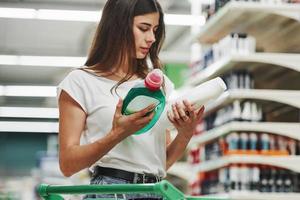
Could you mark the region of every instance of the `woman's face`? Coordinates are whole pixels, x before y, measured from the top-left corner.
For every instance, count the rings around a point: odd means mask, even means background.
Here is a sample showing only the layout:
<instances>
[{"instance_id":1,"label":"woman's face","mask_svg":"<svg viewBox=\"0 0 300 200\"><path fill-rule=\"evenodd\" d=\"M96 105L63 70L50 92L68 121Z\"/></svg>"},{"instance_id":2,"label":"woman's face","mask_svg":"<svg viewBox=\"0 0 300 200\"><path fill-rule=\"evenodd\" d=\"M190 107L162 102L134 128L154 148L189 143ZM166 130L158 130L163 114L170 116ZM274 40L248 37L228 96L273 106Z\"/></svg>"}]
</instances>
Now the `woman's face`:
<instances>
[{"instance_id":1,"label":"woman's face","mask_svg":"<svg viewBox=\"0 0 300 200\"><path fill-rule=\"evenodd\" d=\"M156 40L155 35L155 33L158 27L159 23L159 14L160 13L156 12L155 13L151 13L143 15L139 15L134 17L133 27L133 31L135 40L136 54L137 59L141 59L145 58L149 51L151 46L155 41Z\"/></svg>"}]
</instances>

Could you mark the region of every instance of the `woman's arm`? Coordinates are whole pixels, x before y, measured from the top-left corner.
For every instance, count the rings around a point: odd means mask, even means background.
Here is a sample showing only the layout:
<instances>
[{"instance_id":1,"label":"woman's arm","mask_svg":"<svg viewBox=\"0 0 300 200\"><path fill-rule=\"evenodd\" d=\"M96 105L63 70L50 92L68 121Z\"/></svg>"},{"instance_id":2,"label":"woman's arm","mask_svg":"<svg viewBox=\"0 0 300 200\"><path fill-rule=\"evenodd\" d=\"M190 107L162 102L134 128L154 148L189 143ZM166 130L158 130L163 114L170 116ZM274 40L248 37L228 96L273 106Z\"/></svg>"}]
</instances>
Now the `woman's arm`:
<instances>
[{"instance_id":1,"label":"woman's arm","mask_svg":"<svg viewBox=\"0 0 300 200\"><path fill-rule=\"evenodd\" d=\"M121 113L122 103L121 99L118 103L112 124L112 130L103 137L92 143L84 145L80 145L80 138L86 123L86 114L78 103L63 90L59 99L59 161L61 170L65 176L70 176L79 171L92 165L106 154L116 145L124 139L149 123L153 117L154 113L148 116L145 115L154 108L154 105L148 107L140 111L129 116L123 116Z\"/></svg>"},{"instance_id":2,"label":"woman's arm","mask_svg":"<svg viewBox=\"0 0 300 200\"><path fill-rule=\"evenodd\" d=\"M120 142L118 138L114 137L117 134L112 134L111 132L104 137L98 140L93 143L85 145L80 145L80 140L81 134L85 126L86 118L86 114L77 102L72 99L66 92L62 91L59 100L59 158L60 166L61 170L66 177L70 176L79 171L90 166L98 160L117 144L119 142Z\"/></svg>"},{"instance_id":3,"label":"woman's arm","mask_svg":"<svg viewBox=\"0 0 300 200\"><path fill-rule=\"evenodd\" d=\"M169 119L173 124L177 130L178 133L174 140L168 145L167 144L167 148L166 152L167 156L166 168L167 170L183 155L186 148L191 138L192 137L197 125L201 119L203 115L204 109L204 107L198 110L195 109L188 101L184 100L182 104L176 103L177 104L172 106L172 112L168 113L168 117Z\"/></svg>"},{"instance_id":4,"label":"woman's arm","mask_svg":"<svg viewBox=\"0 0 300 200\"><path fill-rule=\"evenodd\" d=\"M167 170L179 159L183 156L185 150L187 145L190 140L189 138L186 138L181 135L183 134L177 134L177 135L173 141L167 146L167 155L166 170Z\"/></svg>"}]
</instances>

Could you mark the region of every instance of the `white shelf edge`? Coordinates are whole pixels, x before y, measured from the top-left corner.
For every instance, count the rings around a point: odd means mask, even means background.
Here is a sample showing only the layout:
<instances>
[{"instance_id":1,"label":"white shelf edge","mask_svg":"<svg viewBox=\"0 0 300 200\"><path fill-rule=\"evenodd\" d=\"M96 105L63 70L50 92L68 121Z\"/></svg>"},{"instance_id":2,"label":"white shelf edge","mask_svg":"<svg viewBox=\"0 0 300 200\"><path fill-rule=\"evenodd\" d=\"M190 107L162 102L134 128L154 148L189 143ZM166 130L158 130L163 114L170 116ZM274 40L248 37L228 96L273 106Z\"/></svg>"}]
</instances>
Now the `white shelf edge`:
<instances>
[{"instance_id":1,"label":"white shelf edge","mask_svg":"<svg viewBox=\"0 0 300 200\"><path fill-rule=\"evenodd\" d=\"M198 136L194 136L188 146L190 148L195 145L199 145L218 138L230 132L235 131L242 131L267 132L275 134L292 138L300 141L300 123L294 123L272 122L231 122L226 124L208 131L203 133L202 134Z\"/></svg>"},{"instance_id":2,"label":"white shelf edge","mask_svg":"<svg viewBox=\"0 0 300 200\"><path fill-rule=\"evenodd\" d=\"M300 54L277 53L251 53L253 54L243 55L235 54L228 56L222 58L209 66L190 79L187 83L187 85L195 85L200 84L210 79L214 78L224 72L234 68L234 65L237 63L248 62L261 63L284 67L292 70L300 72L300 65L299 67L300 59Z\"/></svg>"},{"instance_id":3,"label":"white shelf edge","mask_svg":"<svg viewBox=\"0 0 300 200\"><path fill-rule=\"evenodd\" d=\"M208 112L214 109L222 104L232 102L235 100L242 99L252 99L270 101L284 104L292 106L298 108L300 108L300 101L295 101L300 98L300 91L296 90L290 90L260 89L230 89L222 94L219 98L215 101L211 103L206 106L206 111Z\"/></svg>"},{"instance_id":4,"label":"white shelf edge","mask_svg":"<svg viewBox=\"0 0 300 200\"><path fill-rule=\"evenodd\" d=\"M284 199L293 200L299 200L300 198L300 193L272 193L264 193L258 192L240 191L235 191L237 192L223 193L218 194L204 195L200 197L215 198L221 198L233 200L280 200Z\"/></svg>"},{"instance_id":5,"label":"white shelf edge","mask_svg":"<svg viewBox=\"0 0 300 200\"><path fill-rule=\"evenodd\" d=\"M227 7L232 7L233 9L237 9L252 10L256 11L258 10L262 11L275 12L290 12L299 13L300 9L300 5L299 4L285 3L269 3L253 2L249 2L233 1L229 3L231 3L232 4Z\"/></svg>"},{"instance_id":6,"label":"white shelf edge","mask_svg":"<svg viewBox=\"0 0 300 200\"><path fill-rule=\"evenodd\" d=\"M227 3L224 7L220 9L216 15L215 15L209 20L208 21L206 25L204 25L202 29L198 35L197 38L201 40L201 36L202 37L207 34L208 30L215 25L219 23L217 22L224 17L227 13L231 12L231 15L235 15L238 9L241 13L245 10L261 11L268 12L276 14L280 14L286 17L287 17L291 18L295 20L299 20L300 5L296 4L289 4L285 3L279 4L272 4L253 2L239 2L234 1Z\"/></svg>"},{"instance_id":7,"label":"white shelf edge","mask_svg":"<svg viewBox=\"0 0 300 200\"><path fill-rule=\"evenodd\" d=\"M221 168L229 165L230 164L237 163L242 164L240 163L247 164L258 164L269 165L279 167L290 170L295 172L300 173L300 156L273 156L253 155L233 155L229 156L225 156L218 159L203 162L198 165L198 171L201 172L209 171Z\"/></svg>"},{"instance_id":8,"label":"white shelf edge","mask_svg":"<svg viewBox=\"0 0 300 200\"><path fill-rule=\"evenodd\" d=\"M0 121L0 132L19 132L42 133L58 133L58 122L35 122L7 121Z\"/></svg>"}]
</instances>

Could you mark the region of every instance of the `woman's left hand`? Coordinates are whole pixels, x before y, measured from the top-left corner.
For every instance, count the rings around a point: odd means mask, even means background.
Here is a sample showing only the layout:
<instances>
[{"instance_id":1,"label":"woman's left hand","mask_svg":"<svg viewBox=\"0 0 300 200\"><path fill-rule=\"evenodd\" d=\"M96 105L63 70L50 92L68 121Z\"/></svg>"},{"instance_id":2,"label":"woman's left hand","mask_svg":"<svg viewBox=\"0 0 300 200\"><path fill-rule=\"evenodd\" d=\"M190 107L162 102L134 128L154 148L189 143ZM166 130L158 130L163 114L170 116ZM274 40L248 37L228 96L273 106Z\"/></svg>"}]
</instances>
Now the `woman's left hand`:
<instances>
[{"instance_id":1,"label":"woman's left hand","mask_svg":"<svg viewBox=\"0 0 300 200\"><path fill-rule=\"evenodd\" d=\"M169 119L173 124L177 130L179 135L183 137L189 141L196 129L197 124L199 123L203 116L204 109L204 105L199 109L195 109L193 105L188 101L186 100L181 101L183 102L176 102L176 103L172 105L172 112L168 112L167 114Z\"/></svg>"}]
</instances>

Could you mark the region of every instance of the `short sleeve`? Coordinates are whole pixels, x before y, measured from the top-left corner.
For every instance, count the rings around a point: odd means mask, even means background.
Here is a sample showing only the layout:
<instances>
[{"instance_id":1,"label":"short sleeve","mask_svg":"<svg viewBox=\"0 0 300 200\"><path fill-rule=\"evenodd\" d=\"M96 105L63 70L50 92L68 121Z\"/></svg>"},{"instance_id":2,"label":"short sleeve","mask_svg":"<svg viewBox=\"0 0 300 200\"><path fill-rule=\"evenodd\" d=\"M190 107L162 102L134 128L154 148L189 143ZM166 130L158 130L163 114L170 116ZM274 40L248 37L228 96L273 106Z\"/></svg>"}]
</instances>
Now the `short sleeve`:
<instances>
[{"instance_id":1,"label":"short sleeve","mask_svg":"<svg viewBox=\"0 0 300 200\"><path fill-rule=\"evenodd\" d=\"M165 87L165 91L166 99L168 100L170 96L174 90L175 86L174 88L174 83L165 75L164 74Z\"/></svg>"},{"instance_id":2,"label":"short sleeve","mask_svg":"<svg viewBox=\"0 0 300 200\"><path fill-rule=\"evenodd\" d=\"M82 79L80 76L80 70L74 70L67 75L57 87L57 100L59 100L61 92L63 90L77 102L86 113L87 113L87 107L85 98L86 98L83 87L84 85L84 83L82 83Z\"/></svg>"}]
</instances>

